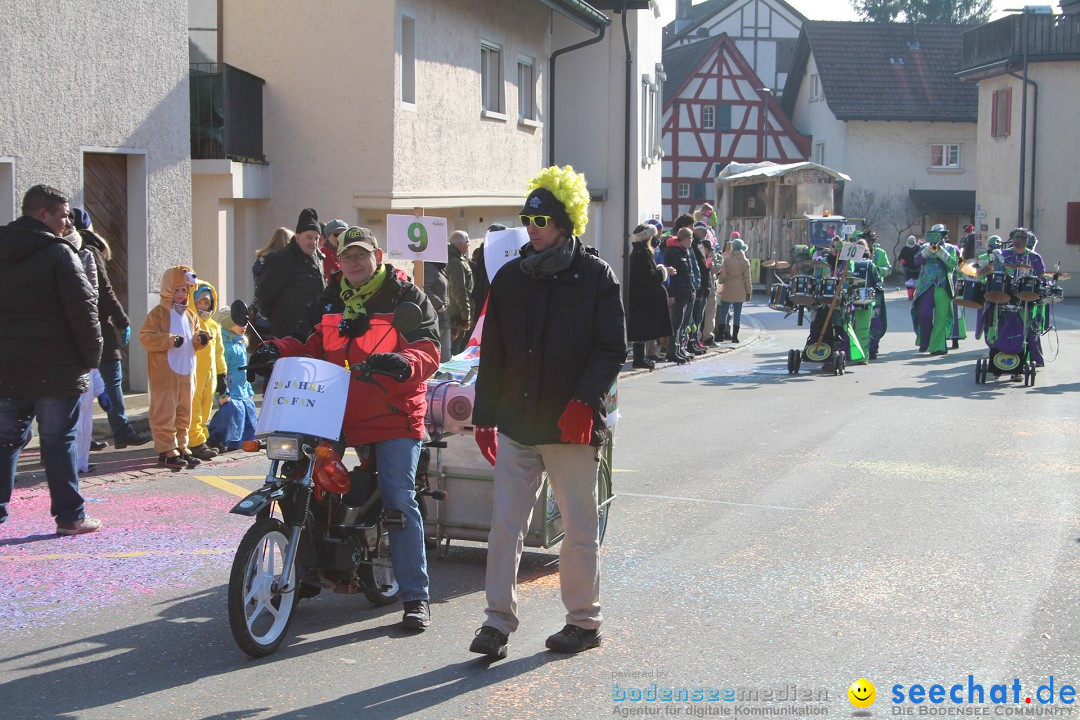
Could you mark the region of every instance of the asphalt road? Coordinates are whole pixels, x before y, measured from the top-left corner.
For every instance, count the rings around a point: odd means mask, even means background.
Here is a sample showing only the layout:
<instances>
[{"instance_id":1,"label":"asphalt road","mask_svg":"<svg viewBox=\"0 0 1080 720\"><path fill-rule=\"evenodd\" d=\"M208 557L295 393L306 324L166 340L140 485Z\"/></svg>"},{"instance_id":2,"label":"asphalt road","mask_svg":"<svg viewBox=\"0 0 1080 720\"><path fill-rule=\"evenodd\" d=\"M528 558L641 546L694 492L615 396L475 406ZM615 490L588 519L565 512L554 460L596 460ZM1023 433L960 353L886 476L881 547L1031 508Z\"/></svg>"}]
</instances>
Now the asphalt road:
<instances>
[{"instance_id":1,"label":"asphalt road","mask_svg":"<svg viewBox=\"0 0 1080 720\"><path fill-rule=\"evenodd\" d=\"M894 686L943 684L983 685L987 712L1076 709L1061 697L1062 686L1080 684L1078 489L1080 413L1077 409L1080 302L1056 305L1059 333L1046 339L1049 362L1031 389L1001 380L977 387L973 371L982 346L970 338L944 358L917 354L903 294L894 294L881 359L840 376L786 372L787 349L801 346L808 329L757 303L748 307L740 349L685 366L636 375L621 382L614 502L603 554L604 647L569 658L544 651L543 638L563 625L555 550L525 553L520 594L521 630L512 637L508 659L488 665L466 651L483 611L484 545L453 542L446 557L431 557L434 625L421 636L399 631L400 607L373 609L362 596L324 595L301 603L287 643L272 657L255 662L239 651L229 635L224 598L232 552L250 521L227 513L239 491L257 486L266 462L257 457L217 460L196 472L131 476L91 486L91 511L108 525L98 534L66 539L53 535L43 488L17 489L10 520L0 530L0 711L9 718L453 718L597 718L655 711L678 716L781 714L790 717L851 717L847 687L862 677L877 685L872 717L965 706L893 703ZM634 690L672 691L706 689L701 701L635 702ZM992 705L991 686L1020 680L1019 704ZM1035 692L1054 675L1055 705L1041 705Z\"/></svg>"}]
</instances>

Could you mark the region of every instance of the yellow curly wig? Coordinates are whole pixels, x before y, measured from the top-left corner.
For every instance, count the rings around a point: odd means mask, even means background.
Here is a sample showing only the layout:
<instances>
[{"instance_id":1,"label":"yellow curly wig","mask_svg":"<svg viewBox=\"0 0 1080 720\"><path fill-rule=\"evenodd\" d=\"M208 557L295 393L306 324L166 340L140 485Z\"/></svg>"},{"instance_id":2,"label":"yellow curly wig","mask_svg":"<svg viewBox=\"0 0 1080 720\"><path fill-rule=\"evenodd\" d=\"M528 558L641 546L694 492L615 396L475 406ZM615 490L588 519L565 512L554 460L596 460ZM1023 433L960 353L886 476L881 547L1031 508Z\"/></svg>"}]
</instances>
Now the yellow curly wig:
<instances>
[{"instance_id":1,"label":"yellow curly wig","mask_svg":"<svg viewBox=\"0 0 1080 720\"><path fill-rule=\"evenodd\" d=\"M588 209L590 202L590 196L587 188L585 176L574 171L573 166L567 165L563 167L553 166L545 168L536 176L529 181L526 195L536 189L542 187L548 190L562 203L567 214L573 224L573 235L580 236L584 233L588 223Z\"/></svg>"}]
</instances>

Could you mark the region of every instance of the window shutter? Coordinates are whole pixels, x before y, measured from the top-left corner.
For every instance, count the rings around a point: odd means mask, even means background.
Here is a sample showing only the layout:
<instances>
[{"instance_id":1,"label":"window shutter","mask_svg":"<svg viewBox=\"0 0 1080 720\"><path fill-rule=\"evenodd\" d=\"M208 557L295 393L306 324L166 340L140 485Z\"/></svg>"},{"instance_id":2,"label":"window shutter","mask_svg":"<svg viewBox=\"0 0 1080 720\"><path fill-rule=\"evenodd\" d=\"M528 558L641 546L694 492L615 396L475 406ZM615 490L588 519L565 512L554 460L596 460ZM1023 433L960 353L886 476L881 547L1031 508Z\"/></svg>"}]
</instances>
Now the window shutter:
<instances>
[{"instance_id":1,"label":"window shutter","mask_svg":"<svg viewBox=\"0 0 1080 720\"><path fill-rule=\"evenodd\" d=\"M1005 96L1005 120L1004 135L1009 136L1011 132L1011 113L1012 87L1006 89Z\"/></svg>"},{"instance_id":2,"label":"window shutter","mask_svg":"<svg viewBox=\"0 0 1080 720\"><path fill-rule=\"evenodd\" d=\"M1080 202L1068 202L1067 207L1066 244L1080 245Z\"/></svg>"},{"instance_id":3,"label":"window shutter","mask_svg":"<svg viewBox=\"0 0 1080 720\"><path fill-rule=\"evenodd\" d=\"M998 117L999 95L999 91L994 91L991 96L992 100L991 119L991 137L996 139L999 135L998 126Z\"/></svg>"}]
</instances>

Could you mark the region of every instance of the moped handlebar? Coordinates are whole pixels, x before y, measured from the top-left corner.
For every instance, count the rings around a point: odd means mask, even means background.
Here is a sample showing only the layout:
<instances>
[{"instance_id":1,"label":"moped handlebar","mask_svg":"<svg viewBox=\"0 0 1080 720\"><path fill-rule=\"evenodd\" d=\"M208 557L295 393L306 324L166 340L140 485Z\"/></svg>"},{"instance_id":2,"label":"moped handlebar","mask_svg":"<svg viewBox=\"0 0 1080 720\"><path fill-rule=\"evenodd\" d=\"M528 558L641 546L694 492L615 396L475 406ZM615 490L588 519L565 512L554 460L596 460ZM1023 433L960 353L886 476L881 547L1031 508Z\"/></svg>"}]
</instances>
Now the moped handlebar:
<instances>
[{"instance_id":1,"label":"moped handlebar","mask_svg":"<svg viewBox=\"0 0 1080 720\"><path fill-rule=\"evenodd\" d=\"M250 364L238 367L237 370L244 371L250 369L255 371L269 369L273 368L274 364L273 361L269 363L262 363Z\"/></svg>"}]
</instances>

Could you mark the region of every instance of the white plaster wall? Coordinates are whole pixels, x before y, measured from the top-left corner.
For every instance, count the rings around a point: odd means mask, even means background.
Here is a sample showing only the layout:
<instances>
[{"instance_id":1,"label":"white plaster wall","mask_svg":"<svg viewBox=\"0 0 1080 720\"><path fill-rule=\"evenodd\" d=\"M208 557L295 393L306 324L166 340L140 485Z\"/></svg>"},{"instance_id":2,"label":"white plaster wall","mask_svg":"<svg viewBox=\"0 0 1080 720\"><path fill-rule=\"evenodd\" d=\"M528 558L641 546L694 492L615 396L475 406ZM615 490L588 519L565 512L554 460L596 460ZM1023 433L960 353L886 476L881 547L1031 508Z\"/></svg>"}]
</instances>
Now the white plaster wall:
<instances>
[{"instance_id":1,"label":"white plaster wall","mask_svg":"<svg viewBox=\"0 0 1080 720\"><path fill-rule=\"evenodd\" d=\"M811 137L810 161L817 162L817 144L825 143L825 166L849 174L845 168L847 163L846 152L846 129L844 123L836 119L829 107L822 90L816 100L810 101L810 93L812 78L818 72L812 52L807 62L807 69L799 88L793 114L792 121L797 130Z\"/></svg>"},{"instance_id":2,"label":"white plaster wall","mask_svg":"<svg viewBox=\"0 0 1080 720\"><path fill-rule=\"evenodd\" d=\"M517 55L532 58L538 75L536 105L542 122L547 103L544 91L550 42L549 21L552 12L539 2L507 3L494 0L404 0L399 4L416 15L416 109L394 108L394 150L393 183L395 193L437 195L447 191L490 198L524 197L525 181L537 172L543 161L543 130L518 123ZM503 74L504 119L483 119L480 69L481 39L500 45Z\"/></svg>"},{"instance_id":3,"label":"white plaster wall","mask_svg":"<svg viewBox=\"0 0 1080 720\"><path fill-rule=\"evenodd\" d=\"M318 3L300 3L289 0L230 0L223 4L223 61L264 78L264 152L273 169L273 196L259 216L258 234L266 241L278 226L294 228L301 208L314 207L323 221L336 218L355 223L358 219L353 197L356 192L387 193L392 188L394 167L395 38L398 20L395 3L384 0L323 0Z\"/></svg>"},{"instance_id":4,"label":"white plaster wall","mask_svg":"<svg viewBox=\"0 0 1080 720\"><path fill-rule=\"evenodd\" d=\"M1080 246L1065 244L1067 202L1080 202L1080 147L1074 140L1076 133L1075 117L1080 116L1080 93L1077 82L1080 66L1077 62L1042 62L1029 65L1029 78L1038 84L1038 125L1034 151L1035 171L1031 173L1032 139L1034 132L1035 95L1029 87L1028 137L1024 224L1030 226L1039 238L1038 250L1050 268L1060 261L1061 269L1080 276ZM1022 82L1018 79L1002 75L979 82L978 177L977 200L987 214L988 233L1004 236L1017 222L1020 163L1020 141ZM1011 131L1008 138L991 138L992 92L1007 87L1013 87ZM1074 280L1066 284L1068 295L1080 294L1080 281ZM1030 199L1031 177L1035 180L1035 201L1033 214Z\"/></svg>"},{"instance_id":5,"label":"white plaster wall","mask_svg":"<svg viewBox=\"0 0 1080 720\"><path fill-rule=\"evenodd\" d=\"M849 188L858 187L876 191L880 194L907 194L910 189L933 190L975 190L977 161L976 144L976 125L971 123L885 122L848 121L846 125L845 162L843 167L837 167L827 160L827 165L851 176ZM961 170L930 170L930 147L932 143L960 144L961 148Z\"/></svg>"},{"instance_id":6,"label":"white plaster wall","mask_svg":"<svg viewBox=\"0 0 1080 720\"><path fill-rule=\"evenodd\" d=\"M82 203L83 151L129 153L129 254L129 313L135 335L151 304L156 304L159 280L166 267L191 260L191 215L187 11L186 3L155 3L142 0L112 0L105 12L100 3L83 0L12 0L5 3L0 32L0 99L0 155L15 158L14 190L19 198L32 185L44 181L71 195L75 204ZM145 388L145 354L132 351L130 376L133 389Z\"/></svg>"}]
</instances>

